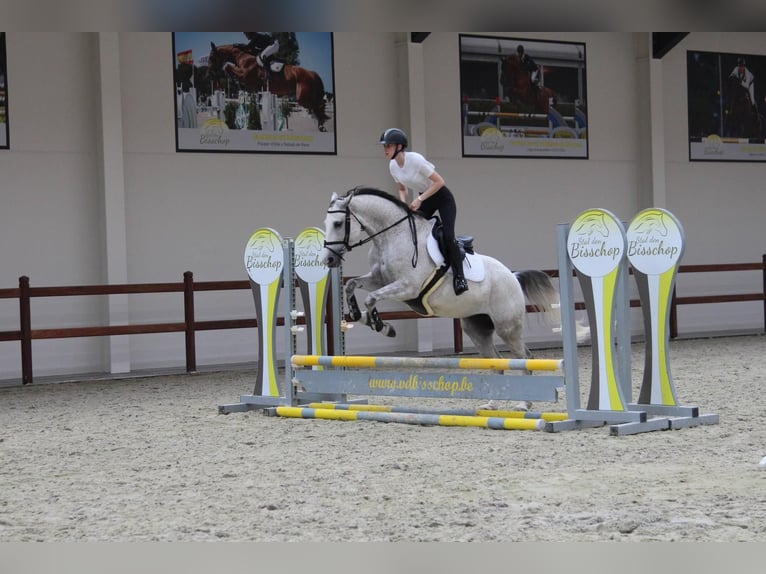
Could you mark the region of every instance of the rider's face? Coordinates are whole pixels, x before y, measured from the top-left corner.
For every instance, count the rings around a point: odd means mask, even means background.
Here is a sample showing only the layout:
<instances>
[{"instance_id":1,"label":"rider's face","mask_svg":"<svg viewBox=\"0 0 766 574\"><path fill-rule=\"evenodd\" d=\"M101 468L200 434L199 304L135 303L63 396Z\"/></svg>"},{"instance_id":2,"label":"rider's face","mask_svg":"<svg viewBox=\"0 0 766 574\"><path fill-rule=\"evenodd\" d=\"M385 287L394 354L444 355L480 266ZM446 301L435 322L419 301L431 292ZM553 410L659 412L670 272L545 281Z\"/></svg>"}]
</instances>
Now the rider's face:
<instances>
[{"instance_id":1,"label":"rider's face","mask_svg":"<svg viewBox=\"0 0 766 574\"><path fill-rule=\"evenodd\" d=\"M389 160L392 159L394 154L395 154L397 145L396 144L392 144L386 143L387 144L383 144L384 153L385 155Z\"/></svg>"}]
</instances>

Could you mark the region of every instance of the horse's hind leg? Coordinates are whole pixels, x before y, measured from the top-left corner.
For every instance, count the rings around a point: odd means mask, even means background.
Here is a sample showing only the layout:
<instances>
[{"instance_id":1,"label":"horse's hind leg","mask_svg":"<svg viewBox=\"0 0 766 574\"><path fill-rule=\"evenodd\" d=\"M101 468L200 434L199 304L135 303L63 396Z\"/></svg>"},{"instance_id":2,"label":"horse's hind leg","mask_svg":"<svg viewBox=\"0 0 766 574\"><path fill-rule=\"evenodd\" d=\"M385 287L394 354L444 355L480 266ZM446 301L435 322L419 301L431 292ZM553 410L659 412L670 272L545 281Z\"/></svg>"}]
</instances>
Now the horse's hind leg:
<instances>
[{"instance_id":1,"label":"horse's hind leg","mask_svg":"<svg viewBox=\"0 0 766 574\"><path fill-rule=\"evenodd\" d=\"M529 354L523 341L523 323L521 318L498 321L493 321L488 315L477 315L460 320L463 330L479 349L479 353L482 357L493 358L500 358L501 356L496 347L493 340L495 332L501 338L508 347L511 358L525 358ZM499 409L499 400L490 400L478 409L495 410ZM514 410L528 411L531 407L531 402L523 401L514 406ZM524 374L532 374L526 370Z\"/></svg>"},{"instance_id":2,"label":"horse's hind leg","mask_svg":"<svg viewBox=\"0 0 766 574\"><path fill-rule=\"evenodd\" d=\"M483 314L467 317L461 319L461 326L463 331L471 340L477 348L479 356L483 358L500 358L500 355L494 343L493 339L495 331L494 324L488 315ZM497 410L499 407L499 402L491 398L489 401L479 406L478 410Z\"/></svg>"},{"instance_id":3,"label":"horse's hind leg","mask_svg":"<svg viewBox=\"0 0 766 574\"><path fill-rule=\"evenodd\" d=\"M523 320L520 318L514 318L502 323L496 324L496 332L508 347L510 358L530 358L531 354L523 341ZM512 410L529 411L532 405L531 401L520 401ZM523 375L531 375L531 371L525 370Z\"/></svg>"},{"instance_id":4,"label":"horse's hind leg","mask_svg":"<svg viewBox=\"0 0 766 574\"><path fill-rule=\"evenodd\" d=\"M461 319L461 326L463 331L471 340L477 348L479 356L483 358L500 358L500 355L495 346L493 340L495 329L494 325L489 315L475 315Z\"/></svg>"},{"instance_id":5,"label":"horse's hind leg","mask_svg":"<svg viewBox=\"0 0 766 574\"><path fill-rule=\"evenodd\" d=\"M326 121L323 117L324 112L322 108L323 108L324 104L322 103L320 107L313 110L313 112L317 122L317 128L319 132L326 132L327 130L325 126L325 121Z\"/></svg>"},{"instance_id":6,"label":"horse's hind leg","mask_svg":"<svg viewBox=\"0 0 766 574\"><path fill-rule=\"evenodd\" d=\"M508 353L511 358L526 358L528 355L528 350L523 340L523 321L520 319L513 319L502 323L496 323L496 331L498 335L508 347Z\"/></svg>"}]
</instances>

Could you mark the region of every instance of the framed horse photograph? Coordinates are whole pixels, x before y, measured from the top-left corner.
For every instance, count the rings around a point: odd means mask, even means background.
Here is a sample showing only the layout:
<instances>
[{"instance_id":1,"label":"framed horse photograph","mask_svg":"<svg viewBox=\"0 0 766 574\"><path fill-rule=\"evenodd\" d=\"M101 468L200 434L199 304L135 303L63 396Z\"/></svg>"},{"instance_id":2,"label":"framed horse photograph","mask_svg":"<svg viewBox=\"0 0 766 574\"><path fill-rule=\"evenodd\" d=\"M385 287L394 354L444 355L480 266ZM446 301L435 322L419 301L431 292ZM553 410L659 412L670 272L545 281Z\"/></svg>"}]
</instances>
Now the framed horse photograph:
<instances>
[{"instance_id":1,"label":"framed horse photograph","mask_svg":"<svg viewBox=\"0 0 766 574\"><path fill-rule=\"evenodd\" d=\"M336 155L333 34L329 32L174 32L172 45L176 138L176 152L202 152L315 154Z\"/></svg>"},{"instance_id":2,"label":"framed horse photograph","mask_svg":"<svg viewBox=\"0 0 766 574\"><path fill-rule=\"evenodd\" d=\"M0 149L9 149L9 133L8 110L7 66L6 51L5 32L0 32Z\"/></svg>"},{"instance_id":3,"label":"framed horse photograph","mask_svg":"<svg viewBox=\"0 0 766 574\"><path fill-rule=\"evenodd\" d=\"M530 157L588 159L586 47L584 43L551 41L537 39L468 35L460 34L459 38L460 70L461 124L463 157Z\"/></svg>"},{"instance_id":4,"label":"framed horse photograph","mask_svg":"<svg viewBox=\"0 0 766 574\"><path fill-rule=\"evenodd\" d=\"M766 107L766 57L751 54L687 51L688 134L689 138L689 161L700 161L766 162L766 122L764 118Z\"/></svg>"}]
</instances>

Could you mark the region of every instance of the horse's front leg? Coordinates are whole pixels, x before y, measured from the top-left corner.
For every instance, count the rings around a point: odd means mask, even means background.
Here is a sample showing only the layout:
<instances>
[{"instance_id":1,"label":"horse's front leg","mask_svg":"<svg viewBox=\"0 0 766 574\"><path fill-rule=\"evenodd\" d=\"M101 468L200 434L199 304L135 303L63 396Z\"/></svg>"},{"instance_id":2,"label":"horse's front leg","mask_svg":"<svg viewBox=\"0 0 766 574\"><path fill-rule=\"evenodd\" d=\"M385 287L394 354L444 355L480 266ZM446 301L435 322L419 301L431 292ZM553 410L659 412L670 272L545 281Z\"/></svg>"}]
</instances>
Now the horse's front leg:
<instances>
[{"instance_id":1,"label":"horse's front leg","mask_svg":"<svg viewBox=\"0 0 766 574\"><path fill-rule=\"evenodd\" d=\"M382 320L376 306L378 301L386 299L391 299L400 301L404 301L416 297L417 293L413 292L412 288L402 281L395 281L369 293L365 300L366 313L365 322L378 332L381 332L389 337L395 337L396 333L393 325Z\"/></svg>"},{"instance_id":2,"label":"horse's front leg","mask_svg":"<svg viewBox=\"0 0 766 574\"><path fill-rule=\"evenodd\" d=\"M223 70L230 75L235 79L241 83L245 83L246 78L247 74L247 70L244 69L236 64L232 62L226 62L222 67Z\"/></svg>"},{"instance_id":3,"label":"horse's front leg","mask_svg":"<svg viewBox=\"0 0 766 574\"><path fill-rule=\"evenodd\" d=\"M376 309L372 312L366 311L362 312L357 301L355 294L355 289L362 289L366 291L373 291L379 288L382 284L379 276L374 270L366 274L353 278L347 281L344 288L350 319L353 321L359 321L363 324L379 332L385 328Z\"/></svg>"},{"instance_id":4,"label":"horse's front leg","mask_svg":"<svg viewBox=\"0 0 766 574\"><path fill-rule=\"evenodd\" d=\"M354 292L358 288L364 288L368 281L371 281L371 272L365 275L349 279L346 283L344 289L346 300L349 310L349 314L352 321L359 321L362 317L362 313L359 306Z\"/></svg>"}]
</instances>

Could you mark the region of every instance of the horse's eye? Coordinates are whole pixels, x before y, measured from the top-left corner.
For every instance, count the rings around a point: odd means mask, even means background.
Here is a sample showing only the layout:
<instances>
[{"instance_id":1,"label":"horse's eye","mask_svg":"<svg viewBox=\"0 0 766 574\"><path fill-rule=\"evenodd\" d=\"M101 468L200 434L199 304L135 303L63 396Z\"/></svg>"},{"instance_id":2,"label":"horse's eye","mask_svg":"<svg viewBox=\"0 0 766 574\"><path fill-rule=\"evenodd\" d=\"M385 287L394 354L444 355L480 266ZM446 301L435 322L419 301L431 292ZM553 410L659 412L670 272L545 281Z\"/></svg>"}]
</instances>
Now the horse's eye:
<instances>
[{"instance_id":1,"label":"horse's eye","mask_svg":"<svg viewBox=\"0 0 766 574\"><path fill-rule=\"evenodd\" d=\"M342 222L340 221L336 221L332 223L335 228L340 228L342 224Z\"/></svg>"}]
</instances>

